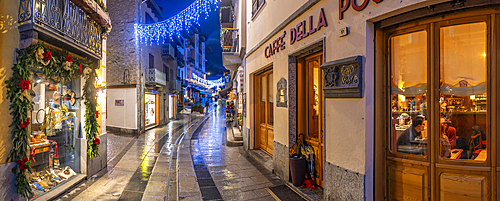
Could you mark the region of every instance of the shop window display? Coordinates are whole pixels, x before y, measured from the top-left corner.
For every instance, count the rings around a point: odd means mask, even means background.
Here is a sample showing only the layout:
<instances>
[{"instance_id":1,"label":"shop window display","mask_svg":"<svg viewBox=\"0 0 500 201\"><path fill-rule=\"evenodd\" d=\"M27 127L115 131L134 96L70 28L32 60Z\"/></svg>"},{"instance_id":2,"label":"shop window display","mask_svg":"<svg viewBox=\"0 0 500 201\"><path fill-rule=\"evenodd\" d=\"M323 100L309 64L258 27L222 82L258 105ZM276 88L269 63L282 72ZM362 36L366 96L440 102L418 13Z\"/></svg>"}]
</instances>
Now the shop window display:
<instances>
[{"instance_id":1,"label":"shop window display","mask_svg":"<svg viewBox=\"0 0 500 201\"><path fill-rule=\"evenodd\" d=\"M56 187L79 173L81 168L78 165L79 146L76 147L80 124L80 102L75 100L80 96L80 80L74 80L65 84L58 84L50 79L45 79L44 75L40 73L34 73L32 77L31 95L33 99L34 106L31 115L31 135L29 139L30 157L33 162L31 165L33 172L30 179L30 184L35 195L40 195Z\"/></svg>"},{"instance_id":2,"label":"shop window display","mask_svg":"<svg viewBox=\"0 0 500 201\"><path fill-rule=\"evenodd\" d=\"M426 155L427 151L427 53L427 31L417 31L419 32L410 33L392 37L390 41L391 43L391 141L391 151L408 154L421 155Z\"/></svg>"}]
</instances>

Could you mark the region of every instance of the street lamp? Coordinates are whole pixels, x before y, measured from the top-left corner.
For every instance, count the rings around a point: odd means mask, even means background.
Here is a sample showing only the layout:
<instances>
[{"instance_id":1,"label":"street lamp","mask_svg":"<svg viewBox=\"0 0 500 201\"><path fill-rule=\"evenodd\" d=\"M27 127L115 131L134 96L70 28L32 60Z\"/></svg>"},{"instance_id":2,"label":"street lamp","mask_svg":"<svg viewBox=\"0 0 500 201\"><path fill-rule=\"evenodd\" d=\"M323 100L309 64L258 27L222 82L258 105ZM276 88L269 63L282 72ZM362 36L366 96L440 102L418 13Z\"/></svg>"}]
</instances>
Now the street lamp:
<instances>
[{"instance_id":1,"label":"street lamp","mask_svg":"<svg viewBox=\"0 0 500 201\"><path fill-rule=\"evenodd\" d=\"M210 75L212 73L208 72L207 71L207 75Z\"/></svg>"}]
</instances>

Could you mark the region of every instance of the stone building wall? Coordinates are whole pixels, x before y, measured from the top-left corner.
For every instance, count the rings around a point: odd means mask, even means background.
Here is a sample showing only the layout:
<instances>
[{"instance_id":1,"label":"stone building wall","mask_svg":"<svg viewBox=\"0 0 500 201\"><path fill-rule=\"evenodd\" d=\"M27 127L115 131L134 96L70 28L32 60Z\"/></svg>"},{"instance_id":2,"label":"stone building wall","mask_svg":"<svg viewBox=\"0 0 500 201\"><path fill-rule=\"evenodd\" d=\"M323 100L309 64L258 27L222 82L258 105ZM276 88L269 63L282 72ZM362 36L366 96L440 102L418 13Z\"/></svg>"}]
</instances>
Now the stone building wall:
<instances>
[{"instance_id":1,"label":"stone building wall","mask_svg":"<svg viewBox=\"0 0 500 201\"><path fill-rule=\"evenodd\" d=\"M134 24L138 21L139 15L138 11L139 5L139 0L114 0L108 2L109 11L110 18L113 23L113 28L108 36L107 49L107 85L117 85L124 84L124 75L125 70L128 69L129 73L128 80L125 81L130 84L139 83L139 67L138 69L139 59L138 54L140 45L137 43L134 28Z\"/></svg>"}]
</instances>

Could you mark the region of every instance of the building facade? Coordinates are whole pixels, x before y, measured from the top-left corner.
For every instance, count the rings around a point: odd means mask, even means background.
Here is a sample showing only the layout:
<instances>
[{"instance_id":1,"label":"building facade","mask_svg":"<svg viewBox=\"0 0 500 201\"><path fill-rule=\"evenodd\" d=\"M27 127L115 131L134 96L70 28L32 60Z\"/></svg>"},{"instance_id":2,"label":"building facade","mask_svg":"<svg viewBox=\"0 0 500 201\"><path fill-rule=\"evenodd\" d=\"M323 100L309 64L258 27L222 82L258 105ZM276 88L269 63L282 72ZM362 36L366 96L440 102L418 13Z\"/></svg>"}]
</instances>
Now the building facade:
<instances>
[{"instance_id":1,"label":"building facade","mask_svg":"<svg viewBox=\"0 0 500 201\"><path fill-rule=\"evenodd\" d=\"M87 58L90 63L88 67L96 70L97 76L97 81L94 85L97 89L97 122L100 127L98 131L100 155L91 159L87 153L87 143L85 127L85 114L88 109L84 104L83 97L85 78L79 78L68 81L55 78L51 79L37 66L30 66L31 72L29 87L33 105L33 111L29 111L30 120L28 128L29 136L29 154L30 166L34 173L33 179L42 174L62 175L61 170L67 170L71 173L62 177L56 182L65 182L59 185L51 184L42 186L32 185L33 196L43 200L53 199L58 195L57 191L63 191L72 187L74 183L78 183L106 167L107 153L106 110L106 34L111 28L111 22L106 11L106 0L99 4L93 1L81 2L66 0L53 1L24 0L20 1L0 1L0 7L2 20L0 39L0 50L3 54L1 62L2 76L6 82L13 73L11 69L14 64L19 64L20 60L17 56L16 50L25 50L30 46L43 44L44 51L50 51L55 56L59 54L66 54L66 60L72 63L78 59ZM16 193L15 177L11 170L16 166L16 162L10 160L6 163L9 152L13 147L10 125L14 117L9 108L9 100L7 96L7 84L2 81L3 99L0 110L4 112L1 123L2 133L0 139L1 148L0 155L0 182L1 186L0 194L4 200L28 200ZM74 21L62 16L74 16ZM94 14L88 15L91 10ZM67 118L57 115L62 114Z\"/></svg>"},{"instance_id":2,"label":"building facade","mask_svg":"<svg viewBox=\"0 0 500 201\"><path fill-rule=\"evenodd\" d=\"M139 41L135 33L134 24L139 23L155 23L165 19L162 12L162 8L158 7L154 0L146 1L114 1L109 3L111 20L115 21L116 31L111 32L109 36L109 53L108 70L109 81L107 86L108 102L108 112L120 115L109 116L107 129L118 132L140 133L151 127L168 123L170 118L175 118L176 112L168 112L176 110L177 100L174 94L177 84L175 80L177 69L175 50L170 41L160 44Z\"/></svg>"},{"instance_id":3,"label":"building facade","mask_svg":"<svg viewBox=\"0 0 500 201\"><path fill-rule=\"evenodd\" d=\"M500 142L497 137L498 107L494 100L497 96L498 64L496 57L499 12L497 2L465 1L352 1L314 0L293 2L254 0L238 2L246 5L246 38L247 51L242 62L245 69L246 113L244 134L245 148L260 150L272 156L274 173L286 180L290 180L290 150L300 136L314 149L315 183L323 189L323 197L327 200L498 200L499 159L496 148Z\"/></svg>"}]
</instances>

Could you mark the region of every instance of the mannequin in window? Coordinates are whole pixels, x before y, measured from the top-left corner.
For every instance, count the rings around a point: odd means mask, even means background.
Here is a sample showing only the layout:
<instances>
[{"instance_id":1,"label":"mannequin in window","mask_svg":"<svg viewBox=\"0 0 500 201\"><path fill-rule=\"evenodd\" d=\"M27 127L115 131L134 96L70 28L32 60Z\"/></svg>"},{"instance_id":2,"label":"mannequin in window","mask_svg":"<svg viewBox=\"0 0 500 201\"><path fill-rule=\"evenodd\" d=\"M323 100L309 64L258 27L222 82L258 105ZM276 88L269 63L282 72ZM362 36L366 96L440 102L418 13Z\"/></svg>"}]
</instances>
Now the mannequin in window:
<instances>
[{"instance_id":1,"label":"mannequin in window","mask_svg":"<svg viewBox=\"0 0 500 201\"><path fill-rule=\"evenodd\" d=\"M422 132L424 129L424 117L422 116L416 116L412 121L412 126L406 130L398 137L397 142L397 148L398 152L401 152L413 154L425 154L426 149L421 146L424 142L425 140L423 139Z\"/></svg>"}]
</instances>

